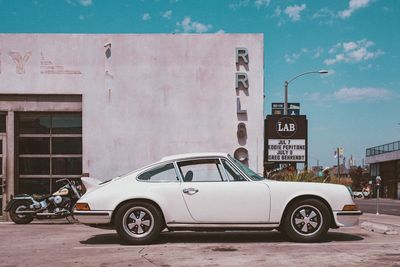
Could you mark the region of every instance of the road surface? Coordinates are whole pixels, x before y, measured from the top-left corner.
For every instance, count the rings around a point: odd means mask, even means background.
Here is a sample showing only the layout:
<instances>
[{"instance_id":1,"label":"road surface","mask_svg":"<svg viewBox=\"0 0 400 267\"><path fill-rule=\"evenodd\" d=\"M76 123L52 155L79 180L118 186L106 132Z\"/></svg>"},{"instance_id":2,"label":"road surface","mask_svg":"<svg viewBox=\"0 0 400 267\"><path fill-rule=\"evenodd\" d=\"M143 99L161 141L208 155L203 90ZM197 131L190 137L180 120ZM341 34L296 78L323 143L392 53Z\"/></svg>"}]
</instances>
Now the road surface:
<instances>
[{"instance_id":1,"label":"road surface","mask_svg":"<svg viewBox=\"0 0 400 267\"><path fill-rule=\"evenodd\" d=\"M379 199L379 214L395 215L400 216L400 200L386 199ZM360 209L361 210L366 213L374 213L374 215L377 211L376 199L355 199L355 202Z\"/></svg>"}]
</instances>

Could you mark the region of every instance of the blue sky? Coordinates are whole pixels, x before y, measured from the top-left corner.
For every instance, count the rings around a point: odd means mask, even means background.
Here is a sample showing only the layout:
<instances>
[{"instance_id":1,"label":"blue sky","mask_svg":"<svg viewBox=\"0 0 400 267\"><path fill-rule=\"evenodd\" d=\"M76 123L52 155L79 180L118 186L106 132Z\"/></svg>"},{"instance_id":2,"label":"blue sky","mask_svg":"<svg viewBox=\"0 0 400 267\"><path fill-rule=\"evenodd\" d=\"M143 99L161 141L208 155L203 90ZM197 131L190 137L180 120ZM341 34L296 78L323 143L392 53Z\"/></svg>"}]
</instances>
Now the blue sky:
<instances>
[{"instance_id":1,"label":"blue sky","mask_svg":"<svg viewBox=\"0 0 400 267\"><path fill-rule=\"evenodd\" d=\"M398 140L400 131L400 33L400 1L394 0L294 1L256 0L208 0L204 1L188 0L144 0L130 1L82 0L12 1L0 0L0 32L5 33L214 33L218 32L233 33L264 33L265 45L265 113L270 114L271 102L281 102L283 98L283 82L303 72L324 69L330 70L328 75L313 74L297 78L289 87L289 102L301 102L301 114L307 114L309 122L309 162L316 166L317 160L324 166L335 164L334 149L339 146L343 147L347 160L352 155L360 165L366 148Z\"/></svg>"}]
</instances>

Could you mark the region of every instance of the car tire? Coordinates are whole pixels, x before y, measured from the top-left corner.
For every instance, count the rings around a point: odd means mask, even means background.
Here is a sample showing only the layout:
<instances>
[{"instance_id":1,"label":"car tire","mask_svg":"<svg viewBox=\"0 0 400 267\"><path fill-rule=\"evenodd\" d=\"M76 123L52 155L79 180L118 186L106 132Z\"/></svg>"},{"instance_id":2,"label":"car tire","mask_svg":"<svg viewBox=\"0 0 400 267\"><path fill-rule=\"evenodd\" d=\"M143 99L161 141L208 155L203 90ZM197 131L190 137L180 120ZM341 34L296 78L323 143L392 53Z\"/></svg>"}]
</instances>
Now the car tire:
<instances>
[{"instance_id":1,"label":"car tire","mask_svg":"<svg viewBox=\"0 0 400 267\"><path fill-rule=\"evenodd\" d=\"M115 225L118 235L125 243L137 245L152 243L159 235L164 225L161 211L152 204L140 201L136 201L125 204L121 207L118 210L115 217Z\"/></svg>"},{"instance_id":2,"label":"car tire","mask_svg":"<svg viewBox=\"0 0 400 267\"><path fill-rule=\"evenodd\" d=\"M29 207L31 203L28 201L16 201L12 206L10 210L10 217L13 222L17 224L27 224L31 222L34 219L32 215L27 214L21 215L23 214L17 214L16 212L19 210L25 210Z\"/></svg>"},{"instance_id":3,"label":"car tire","mask_svg":"<svg viewBox=\"0 0 400 267\"><path fill-rule=\"evenodd\" d=\"M286 236L293 241L298 242L315 242L320 240L324 236L325 236L330 227L331 219L331 213L328 207L321 201L314 199L307 199L303 200L297 201L289 206L284 215L282 228Z\"/></svg>"}]
</instances>

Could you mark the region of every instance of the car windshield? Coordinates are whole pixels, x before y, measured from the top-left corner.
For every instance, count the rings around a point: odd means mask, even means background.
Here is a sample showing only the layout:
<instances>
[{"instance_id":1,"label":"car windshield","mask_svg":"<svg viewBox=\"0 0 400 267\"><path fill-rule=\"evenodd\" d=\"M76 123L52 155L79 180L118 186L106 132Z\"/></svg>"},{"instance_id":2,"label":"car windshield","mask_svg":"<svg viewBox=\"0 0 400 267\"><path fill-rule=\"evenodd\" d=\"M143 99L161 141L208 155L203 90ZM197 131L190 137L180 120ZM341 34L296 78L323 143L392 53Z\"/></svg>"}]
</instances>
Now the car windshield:
<instances>
[{"instance_id":1,"label":"car windshield","mask_svg":"<svg viewBox=\"0 0 400 267\"><path fill-rule=\"evenodd\" d=\"M252 180L257 181L264 180L265 178L256 173L236 159L229 155L228 156L236 165L238 167Z\"/></svg>"}]
</instances>

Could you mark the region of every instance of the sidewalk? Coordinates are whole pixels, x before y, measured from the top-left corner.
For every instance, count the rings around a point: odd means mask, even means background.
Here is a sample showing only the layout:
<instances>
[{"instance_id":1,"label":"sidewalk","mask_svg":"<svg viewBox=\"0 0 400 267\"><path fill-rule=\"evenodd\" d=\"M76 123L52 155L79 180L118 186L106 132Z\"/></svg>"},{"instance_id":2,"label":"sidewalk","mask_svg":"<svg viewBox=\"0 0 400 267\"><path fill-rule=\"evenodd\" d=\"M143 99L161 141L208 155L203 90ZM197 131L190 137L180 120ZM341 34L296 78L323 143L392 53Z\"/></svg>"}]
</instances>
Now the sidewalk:
<instances>
[{"instance_id":1,"label":"sidewalk","mask_svg":"<svg viewBox=\"0 0 400 267\"><path fill-rule=\"evenodd\" d=\"M379 215L374 214L370 213L365 213L361 216L360 217L360 223L366 221L376 223L384 224L392 226L396 228L400 228L400 216L388 215L381 214Z\"/></svg>"},{"instance_id":2,"label":"sidewalk","mask_svg":"<svg viewBox=\"0 0 400 267\"><path fill-rule=\"evenodd\" d=\"M400 216L389 215L385 215L381 214L380 215L369 213L365 213L360 217L360 221L359 223L360 227L366 230L367 230L383 234L397 235L396 234L400 233Z\"/></svg>"}]
</instances>

